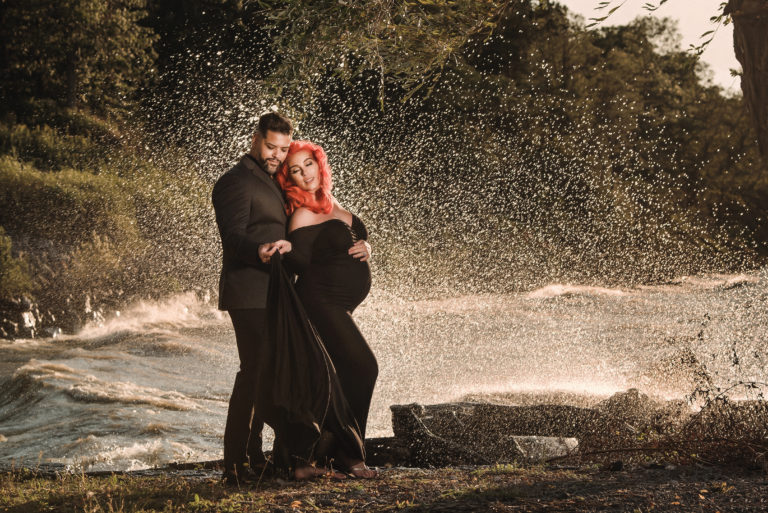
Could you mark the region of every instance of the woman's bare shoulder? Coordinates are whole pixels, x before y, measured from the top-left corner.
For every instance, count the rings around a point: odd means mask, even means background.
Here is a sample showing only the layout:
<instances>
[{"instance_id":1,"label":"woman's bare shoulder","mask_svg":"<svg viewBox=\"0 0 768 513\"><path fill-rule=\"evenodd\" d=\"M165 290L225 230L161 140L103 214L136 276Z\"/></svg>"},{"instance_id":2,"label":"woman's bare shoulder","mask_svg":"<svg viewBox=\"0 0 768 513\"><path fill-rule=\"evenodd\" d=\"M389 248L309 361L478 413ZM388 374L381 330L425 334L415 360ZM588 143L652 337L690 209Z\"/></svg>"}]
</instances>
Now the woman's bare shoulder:
<instances>
[{"instance_id":1,"label":"woman's bare shoulder","mask_svg":"<svg viewBox=\"0 0 768 513\"><path fill-rule=\"evenodd\" d=\"M300 207L291 215L288 227L289 232L302 227L311 225L316 223L317 214L304 207Z\"/></svg>"},{"instance_id":2,"label":"woman's bare shoulder","mask_svg":"<svg viewBox=\"0 0 768 513\"><path fill-rule=\"evenodd\" d=\"M354 217L352 213L340 205L340 204L334 197L333 201L334 209L334 217L338 218L344 221L346 224L351 225L353 221Z\"/></svg>"},{"instance_id":3,"label":"woman's bare shoulder","mask_svg":"<svg viewBox=\"0 0 768 513\"><path fill-rule=\"evenodd\" d=\"M333 207L336 212L339 213L346 215L351 215L350 212L341 205L336 198L333 198Z\"/></svg>"}]
</instances>

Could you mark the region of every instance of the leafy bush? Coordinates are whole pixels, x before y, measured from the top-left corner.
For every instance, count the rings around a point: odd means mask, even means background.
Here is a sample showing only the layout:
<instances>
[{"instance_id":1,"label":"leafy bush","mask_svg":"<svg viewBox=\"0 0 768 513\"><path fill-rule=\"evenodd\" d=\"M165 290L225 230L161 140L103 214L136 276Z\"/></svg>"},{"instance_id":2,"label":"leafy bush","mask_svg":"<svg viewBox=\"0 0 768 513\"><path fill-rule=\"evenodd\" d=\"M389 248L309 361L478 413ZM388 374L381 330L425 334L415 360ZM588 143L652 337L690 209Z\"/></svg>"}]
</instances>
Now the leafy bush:
<instances>
[{"instance_id":1,"label":"leafy bush","mask_svg":"<svg viewBox=\"0 0 768 513\"><path fill-rule=\"evenodd\" d=\"M92 162L95 156L94 145L88 138L80 135L67 135L47 125L31 128L24 124L8 125L0 122L0 152L13 154L22 161L30 162L37 168L43 170L59 170L69 167L80 167L85 163Z\"/></svg>"},{"instance_id":2,"label":"leafy bush","mask_svg":"<svg viewBox=\"0 0 768 513\"><path fill-rule=\"evenodd\" d=\"M5 226L11 234L24 234L33 238L42 238L65 243L76 243L89 239L92 233L104 234L115 240L135 237L137 233L134 208L119 179L115 176L99 175L69 169L55 173L45 173L8 156L0 157L0 225Z\"/></svg>"},{"instance_id":3,"label":"leafy bush","mask_svg":"<svg viewBox=\"0 0 768 513\"><path fill-rule=\"evenodd\" d=\"M101 144L106 142L113 146L119 143L119 139L114 122L97 116L86 110L75 110L62 107L54 100L43 98L28 97L11 106L14 107L5 112L3 120L8 125L22 123L32 127L46 125L60 130L62 134L83 136Z\"/></svg>"},{"instance_id":4,"label":"leafy bush","mask_svg":"<svg viewBox=\"0 0 768 513\"><path fill-rule=\"evenodd\" d=\"M14 257L12 253L12 242L2 226L0 226L0 299L10 299L21 294L30 293L33 288L33 282L30 272L30 268L27 262L21 257Z\"/></svg>"}]
</instances>

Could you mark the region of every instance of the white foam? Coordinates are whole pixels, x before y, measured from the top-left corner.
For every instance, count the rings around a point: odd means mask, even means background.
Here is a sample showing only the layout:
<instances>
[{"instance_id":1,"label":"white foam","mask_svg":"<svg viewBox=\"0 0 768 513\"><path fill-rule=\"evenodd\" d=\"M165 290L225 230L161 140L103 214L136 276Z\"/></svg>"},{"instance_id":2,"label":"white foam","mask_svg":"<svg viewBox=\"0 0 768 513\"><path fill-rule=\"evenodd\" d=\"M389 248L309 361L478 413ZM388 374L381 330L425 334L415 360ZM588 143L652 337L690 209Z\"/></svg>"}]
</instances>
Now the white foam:
<instances>
[{"instance_id":1,"label":"white foam","mask_svg":"<svg viewBox=\"0 0 768 513\"><path fill-rule=\"evenodd\" d=\"M682 276L662 285L642 285L637 288L645 290L668 292L673 292L677 291L682 292L701 290L727 289L743 285L759 283L761 279L760 275L738 274L705 274L707 275L687 276Z\"/></svg>"},{"instance_id":2,"label":"white foam","mask_svg":"<svg viewBox=\"0 0 768 513\"><path fill-rule=\"evenodd\" d=\"M198 461L218 458L220 454L207 451L196 450L184 444L165 439L155 439L143 442L136 442L130 445L124 446L113 444L103 447L105 441L90 434L88 437L78 440L78 444L69 448L70 455L56 458L49 458L48 462L70 465L88 471L113 470L117 468L127 471L140 470L160 466L169 462ZM71 454L74 452L80 453L85 455Z\"/></svg>"},{"instance_id":3,"label":"white foam","mask_svg":"<svg viewBox=\"0 0 768 513\"><path fill-rule=\"evenodd\" d=\"M131 305L113 318L106 321L90 322L78 333L77 337L86 339L99 337L123 331L146 331L150 329L176 329L188 327L199 327L208 326L213 322L222 322L226 321L226 316L208 303L200 300L194 293L189 292L157 301L142 300Z\"/></svg>"},{"instance_id":4,"label":"white foam","mask_svg":"<svg viewBox=\"0 0 768 513\"><path fill-rule=\"evenodd\" d=\"M629 294L629 292L619 289L608 288L593 286L579 285L553 284L538 289L528 293L526 297L530 299L543 299L559 297L588 296L623 296Z\"/></svg>"},{"instance_id":5,"label":"white foam","mask_svg":"<svg viewBox=\"0 0 768 513\"><path fill-rule=\"evenodd\" d=\"M184 411L195 410L199 408L197 403L183 394L175 391L167 391L121 381L109 381L101 380L83 371L62 364L32 360L14 372L14 378L26 376L62 391L73 399L84 402L116 402L128 404L142 404L171 410Z\"/></svg>"}]
</instances>

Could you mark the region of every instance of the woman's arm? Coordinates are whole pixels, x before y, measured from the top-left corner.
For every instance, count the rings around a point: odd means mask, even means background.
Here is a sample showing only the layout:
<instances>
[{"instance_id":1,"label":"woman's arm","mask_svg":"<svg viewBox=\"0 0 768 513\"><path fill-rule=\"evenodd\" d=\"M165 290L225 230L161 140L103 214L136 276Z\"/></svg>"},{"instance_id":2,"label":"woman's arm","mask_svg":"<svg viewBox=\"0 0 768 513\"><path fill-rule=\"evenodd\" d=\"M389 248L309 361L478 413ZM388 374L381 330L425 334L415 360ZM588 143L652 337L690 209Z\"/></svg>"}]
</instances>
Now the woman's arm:
<instances>
[{"instance_id":1,"label":"woman's arm","mask_svg":"<svg viewBox=\"0 0 768 513\"><path fill-rule=\"evenodd\" d=\"M350 255L363 261L368 261L371 256L371 247L367 240L368 236L368 232L364 224L359 218L342 207L334 197L333 202L336 217L340 218L351 227L355 241L348 251Z\"/></svg>"},{"instance_id":2,"label":"woman's arm","mask_svg":"<svg viewBox=\"0 0 768 513\"><path fill-rule=\"evenodd\" d=\"M353 214L352 215L352 222L351 226L358 240L367 240L369 236L368 230L363 222L360 218Z\"/></svg>"},{"instance_id":3,"label":"woman's arm","mask_svg":"<svg viewBox=\"0 0 768 513\"><path fill-rule=\"evenodd\" d=\"M348 253L354 257L358 258L362 261L368 261L371 257L371 247L367 240L369 235L367 229L362 221L356 215L352 214L352 221L351 228L356 241L349 250Z\"/></svg>"}]
</instances>

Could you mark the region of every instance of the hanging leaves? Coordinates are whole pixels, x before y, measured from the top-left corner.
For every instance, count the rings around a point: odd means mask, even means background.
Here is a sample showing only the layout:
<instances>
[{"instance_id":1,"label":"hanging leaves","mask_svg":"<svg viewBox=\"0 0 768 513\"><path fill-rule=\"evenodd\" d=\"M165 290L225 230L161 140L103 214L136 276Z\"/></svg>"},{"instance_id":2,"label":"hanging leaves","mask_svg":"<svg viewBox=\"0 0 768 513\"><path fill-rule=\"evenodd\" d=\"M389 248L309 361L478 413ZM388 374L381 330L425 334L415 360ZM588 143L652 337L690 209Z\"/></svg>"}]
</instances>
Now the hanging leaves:
<instances>
[{"instance_id":1,"label":"hanging leaves","mask_svg":"<svg viewBox=\"0 0 768 513\"><path fill-rule=\"evenodd\" d=\"M705 32L698 37L702 41L698 44L690 44L689 51L696 56L700 56L714 38L720 26L724 26L730 24L730 16L723 13L728 2L721 2L718 7L718 15L710 17L710 21L717 26L713 29ZM587 28L592 28L607 20L610 16L625 4L627 0L623 0L614 6L616 2L604 0L598 3L594 10L599 11L608 10L604 16L589 18L591 23L587 24ZM658 0L655 2L647 2L643 5L643 9L651 13L655 12L662 6L668 2L668 0Z\"/></svg>"},{"instance_id":2,"label":"hanging leaves","mask_svg":"<svg viewBox=\"0 0 768 513\"><path fill-rule=\"evenodd\" d=\"M404 90L406 98L434 80L449 59L456 55L470 38L481 33L491 34L501 13L517 2L493 0L418 0L414 1L370 0L353 2L304 0L289 2L263 0L259 3L274 32L273 40L281 59L277 74L283 84L296 90L309 90L329 72L346 80L372 70L380 75L382 84L395 83Z\"/></svg>"}]
</instances>

